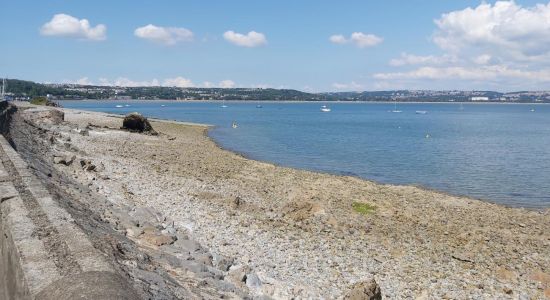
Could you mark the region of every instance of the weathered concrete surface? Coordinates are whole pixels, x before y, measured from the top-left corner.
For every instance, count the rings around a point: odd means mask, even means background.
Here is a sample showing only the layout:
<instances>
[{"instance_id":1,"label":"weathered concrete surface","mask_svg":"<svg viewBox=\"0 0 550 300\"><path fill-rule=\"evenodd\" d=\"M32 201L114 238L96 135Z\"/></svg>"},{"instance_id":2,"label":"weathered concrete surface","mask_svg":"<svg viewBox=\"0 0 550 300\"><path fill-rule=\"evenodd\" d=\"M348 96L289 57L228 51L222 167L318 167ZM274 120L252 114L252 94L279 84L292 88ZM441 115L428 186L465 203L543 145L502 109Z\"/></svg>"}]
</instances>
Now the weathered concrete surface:
<instances>
[{"instance_id":1,"label":"weathered concrete surface","mask_svg":"<svg viewBox=\"0 0 550 300\"><path fill-rule=\"evenodd\" d=\"M0 299L136 299L140 298L128 282L117 273L98 250L94 248L84 233L76 225L70 214L56 203L40 181L31 172L26 164L3 136L0 136L0 242L1 249L0 282ZM6 120L4 115L1 119Z\"/></svg>"}]
</instances>

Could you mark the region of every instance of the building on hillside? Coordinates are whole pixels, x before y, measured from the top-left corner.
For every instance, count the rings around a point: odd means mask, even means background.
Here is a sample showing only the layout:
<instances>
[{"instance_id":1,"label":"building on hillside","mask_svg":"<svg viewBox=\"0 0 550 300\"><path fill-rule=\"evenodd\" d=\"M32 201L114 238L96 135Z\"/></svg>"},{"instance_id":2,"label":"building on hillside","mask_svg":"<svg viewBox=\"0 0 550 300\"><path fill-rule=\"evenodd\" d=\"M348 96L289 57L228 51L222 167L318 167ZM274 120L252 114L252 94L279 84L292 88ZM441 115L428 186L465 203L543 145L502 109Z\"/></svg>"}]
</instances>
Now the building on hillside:
<instances>
[{"instance_id":1,"label":"building on hillside","mask_svg":"<svg viewBox=\"0 0 550 300\"><path fill-rule=\"evenodd\" d=\"M489 101L489 97L483 96L477 96L469 98L472 100L470 101Z\"/></svg>"}]
</instances>

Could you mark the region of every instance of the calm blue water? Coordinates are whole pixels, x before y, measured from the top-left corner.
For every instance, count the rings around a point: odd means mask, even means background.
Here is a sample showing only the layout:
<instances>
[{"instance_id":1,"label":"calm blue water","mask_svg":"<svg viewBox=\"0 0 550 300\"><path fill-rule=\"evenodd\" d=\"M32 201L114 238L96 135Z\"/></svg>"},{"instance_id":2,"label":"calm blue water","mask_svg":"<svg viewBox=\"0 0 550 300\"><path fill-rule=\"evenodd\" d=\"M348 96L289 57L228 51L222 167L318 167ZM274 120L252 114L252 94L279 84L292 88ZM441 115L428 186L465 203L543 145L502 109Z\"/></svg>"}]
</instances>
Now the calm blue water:
<instances>
[{"instance_id":1,"label":"calm blue water","mask_svg":"<svg viewBox=\"0 0 550 300\"><path fill-rule=\"evenodd\" d=\"M397 104L402 113L391 113L395 105L387 103L331 103L332 113L321 113L319 103L262 103L263 108L256 108L257 102L226 102L228 108L221 108L219 103L191 103L155 101L63 101L64 107L124 114L135 110L149 117L213 124L217 126L208 134L224 148L242 153L248 157L287 166L333 173L353 175L385 183L416 184L460 195L466 195L508 205L533 208L550 207L550 105L464 104L463 111L458 103L440 104ZM115 108L117 104L129 104L131 107ZM427 114L415 114L415 110L426 110ZM234 129L230 126L234 120L240 126Z\"/></svg>"}]
</instances>

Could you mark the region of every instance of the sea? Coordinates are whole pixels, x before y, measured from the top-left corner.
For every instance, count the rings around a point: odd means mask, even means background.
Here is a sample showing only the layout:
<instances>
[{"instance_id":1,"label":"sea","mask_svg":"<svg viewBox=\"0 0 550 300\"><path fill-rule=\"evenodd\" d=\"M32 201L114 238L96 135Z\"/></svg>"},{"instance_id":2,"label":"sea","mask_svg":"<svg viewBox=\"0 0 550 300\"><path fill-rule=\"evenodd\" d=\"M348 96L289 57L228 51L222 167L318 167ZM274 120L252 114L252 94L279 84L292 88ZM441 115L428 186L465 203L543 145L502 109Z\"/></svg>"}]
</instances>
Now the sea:
<instances>
[{"instance_id":1,"label":"sea","mask_svg":"<svg viewBox=\"0 0 550 300\"><path fill-rule=\"evenodd\" d=\"M359 177L381 183L415 185L438 190L455 195L462 195L515 207L538 209L550 207L550 104L449 103L294 102L258 101L231 101L193 102L148 100L110 101L86 101L60 101L64 107L85 110L124 114L135 111L149 117L214 125L208 135L223 148L237 152L249 158L295 168ZM326 105L331 111L322 113L320 105Z\"/></svg>"}]
</instances>

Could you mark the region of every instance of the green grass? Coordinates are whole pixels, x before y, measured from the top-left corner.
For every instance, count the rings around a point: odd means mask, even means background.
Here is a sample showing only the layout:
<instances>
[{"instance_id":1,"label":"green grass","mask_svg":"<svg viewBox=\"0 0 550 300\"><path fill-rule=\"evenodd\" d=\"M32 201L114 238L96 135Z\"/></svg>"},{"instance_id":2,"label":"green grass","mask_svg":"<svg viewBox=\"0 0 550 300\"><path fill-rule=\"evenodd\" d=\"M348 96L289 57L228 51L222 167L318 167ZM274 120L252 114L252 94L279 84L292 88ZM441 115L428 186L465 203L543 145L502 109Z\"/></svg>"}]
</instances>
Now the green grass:
<instances>
[{"instance_id":1,"label":"green grass","mask_svg":"<svg viewBox=\"0 0 550 300\"><path fill-rule=\"evenodd\" d=\"M30 102L31 104L38 105L46 105L48 101L46 97L34 97Z\"/></svg>"},{"instance_id":2,"label":"green grass","mask_svg":"<svg viewBox=\"0 0 550 300\"><path fill-rule=\"evenodd\" d=\"M356 202L356 201L352 203L352 207L354 211L363 215L367 215L373 213L376 208L375 206L366 203Z\"/></svg>"}]
</instances>

